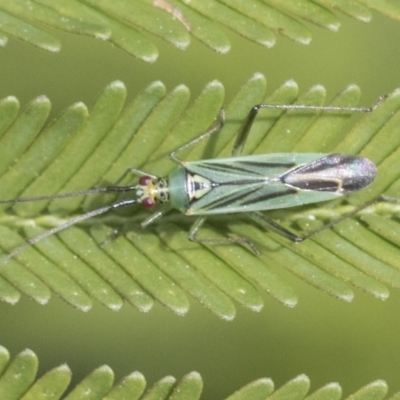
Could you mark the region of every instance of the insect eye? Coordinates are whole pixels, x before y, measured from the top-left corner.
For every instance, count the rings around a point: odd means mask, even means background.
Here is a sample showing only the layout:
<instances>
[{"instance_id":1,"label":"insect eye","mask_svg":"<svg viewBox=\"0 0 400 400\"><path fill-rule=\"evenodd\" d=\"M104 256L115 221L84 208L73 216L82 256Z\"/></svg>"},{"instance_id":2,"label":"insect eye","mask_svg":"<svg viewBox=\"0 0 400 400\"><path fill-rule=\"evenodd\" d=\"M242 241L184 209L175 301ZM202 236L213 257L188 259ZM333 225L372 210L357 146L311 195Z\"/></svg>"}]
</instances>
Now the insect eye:
<instances>
[{"instance_id":1,"label":"insect eye","mask_svg":"<svg viewBox=\"0 0 400 400\"><path fill-rule=\"evenodd\" d=\"M145 176L141 176L139 180L139 184L142 186L149 186L152 182L152 178L150 176L144 175Z\"/></svg>"},{"instance_id":2,"label":"insect eye","mask_svg":"<svg viewBox=\"0 0 400 400\"><path fill-rule=\"evenodd\" d=\"M155 205L155 200L150 197L146 197L148 198L143 199L141 203L144 208L148 209L152 209Z\"/></svg>"}]
</instances>

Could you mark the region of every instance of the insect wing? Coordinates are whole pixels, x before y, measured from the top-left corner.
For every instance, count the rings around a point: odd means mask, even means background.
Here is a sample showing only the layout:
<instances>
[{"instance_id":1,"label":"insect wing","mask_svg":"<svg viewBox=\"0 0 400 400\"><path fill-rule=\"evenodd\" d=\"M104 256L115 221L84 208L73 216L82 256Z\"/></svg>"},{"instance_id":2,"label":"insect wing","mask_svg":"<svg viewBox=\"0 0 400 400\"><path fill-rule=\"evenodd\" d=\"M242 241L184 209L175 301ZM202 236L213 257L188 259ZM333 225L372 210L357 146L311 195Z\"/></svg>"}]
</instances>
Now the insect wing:
<instances>
[{"instance_id":1,"label":"insect wing","mask_svg":"<svg viewBox=\"0 0 400 400\"><path fill-rule=\"evenodd\" d=\"M287 184L302 190L322 192L337 192L341 194L346 194L363 189L373 181L376 175L377 171L375 164L371 161L361 156L336 153L327 155L312 162L301 165L281 177L281 181Z\"/></svg>"},{"instance_id":2,"label":"insect wing","mask_svg":"<svg viewBox=\"0 0 400 400\"><path fill-rule=\"evenodd\" d=\"M184 166L191 176L199 176L210 181L210 190L199 197L193 196L190 200L187 215L203 215L268 210L280 208L292 207L308 203L333 199L341 194L327 192L323 193L312 191L305 191L284 183L281 177L301 165L311 163L327 155L316 153L303 153L297 154L283 153L281 154L272 154L209 160L204 160L196 162L185 162Z\"/></svg>"}]
</instances>

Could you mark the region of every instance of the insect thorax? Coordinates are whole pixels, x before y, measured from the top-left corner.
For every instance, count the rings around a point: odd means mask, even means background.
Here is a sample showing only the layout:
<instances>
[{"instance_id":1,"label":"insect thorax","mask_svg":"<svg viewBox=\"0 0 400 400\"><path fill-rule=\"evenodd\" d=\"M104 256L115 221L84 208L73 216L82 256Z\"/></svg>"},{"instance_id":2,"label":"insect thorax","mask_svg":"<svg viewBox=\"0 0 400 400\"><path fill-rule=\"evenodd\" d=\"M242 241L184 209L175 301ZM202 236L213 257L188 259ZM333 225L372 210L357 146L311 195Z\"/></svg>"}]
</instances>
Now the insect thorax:
<instances>
[{"instance_id":1,"label":"insect thorax","mask_svg":"<svg viewBox=\"0 0 400 400\"><path fill-rule=\"evenodd\" d=\"M168 177L170 201L171 207L185 213L190 207L191 203L202 197L213 188L213 183L208 179L198 174L192 173L183 166L180 166L172 171Z\"/></svg>"}]
</instances>

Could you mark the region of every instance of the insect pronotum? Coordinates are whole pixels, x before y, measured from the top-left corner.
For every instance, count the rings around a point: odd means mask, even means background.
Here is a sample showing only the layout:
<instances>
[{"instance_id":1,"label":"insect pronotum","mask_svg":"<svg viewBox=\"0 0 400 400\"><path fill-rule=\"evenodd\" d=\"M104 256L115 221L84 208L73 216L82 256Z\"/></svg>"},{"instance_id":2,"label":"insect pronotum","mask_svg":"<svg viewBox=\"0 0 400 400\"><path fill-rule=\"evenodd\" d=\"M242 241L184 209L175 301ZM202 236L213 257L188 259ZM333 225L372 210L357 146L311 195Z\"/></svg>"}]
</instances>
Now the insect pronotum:
<instances>
[{"instance_id":1,"label":"insect pronotum","mask_svg":"<svg viewBox=\"0 0 400 400\"><path fill-rule=\"evenodd\" d=\"M261 211L291 207L330 200L363 189L373 181L376 175L376 167L372 161L358 155L310 153L287 153L240 156L252 125L259 110L265 108L273 109L368 113L376 109L387 96L382 96L370 107L346 107L287 104L259 104L252 107L238 135L230 158L189 161L181 161L176 154L220 131L225 121L224 111L221 110L219 122L200 136L170 153L170 158L179 165L166 177L160 177L132 168L125 172L140 175L138 184L129 186L108 186L61 194L3 200L0 203L17 203L113 192L132 192L131 197L85 213L28 240L0 260L0 265L5 263L25 248L42 240L75 224L117 208L139 203L146 209L152 209L156 204L163 205L160 209L143 221L141 227L146 227L173 209L177 210L188 216L199 216L189 230L188 239L192 241L220 243L235 242L248 245L255 253L260 253L248 238L242 237L206 238L197 236L198 231L208 215L245 212L257 221L290 240L296 242L300 242L318 233L355 214L372 203L375 199L361 205L349 213L303 236L298 236L262 214Z\"/></svg>"}]
</instances>

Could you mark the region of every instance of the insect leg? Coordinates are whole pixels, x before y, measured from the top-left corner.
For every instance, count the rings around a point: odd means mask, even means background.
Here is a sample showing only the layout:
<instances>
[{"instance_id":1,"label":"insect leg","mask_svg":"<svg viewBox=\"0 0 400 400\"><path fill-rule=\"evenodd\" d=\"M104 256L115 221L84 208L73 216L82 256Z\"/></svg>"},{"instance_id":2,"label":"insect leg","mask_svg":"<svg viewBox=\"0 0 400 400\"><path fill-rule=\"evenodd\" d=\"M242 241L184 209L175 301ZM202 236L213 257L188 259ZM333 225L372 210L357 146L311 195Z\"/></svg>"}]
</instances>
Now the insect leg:
<instances>
[{"instance_id":1,"label":"insect leg","mask_svg":"<svg viewBox=\"0 0 400 400\"><path fill-rule=\"evenodd\" d=\"M160 177L153 175L145 171L139 170L141 169L132 168L128 168L121 176L116 182L116 185L124 180L126 176L130 175L143 176L148 176L152 178L152 179L156 179Z\"/></svg>"},{"instance_id":2,"label":"insect leg","mask_svg":"<svg viewBox=\"0 0 400 400\"><path fill-rule=\"evenodd\" d=\"M198 231L205 221L207 219L203 217L198 217L190 229L188 236L188 239L193 242L198 242L203 243L201 242L214 243L238 243L247 245L257 256L261 254L254 244L248 238L242 237L228 237L214 238L198 237L196 236Z\"/></svg>"},{"instance_id":3,"label":"insect leg","mask_svg":"<svg viewBox=\"0 0 400 400\"><path fill-rule=\"evenodd\" d=\"M224 124L225 120L225 112L223 108L221 108L219 116L219 120L217 124L213 126L207 131L191 141L176 149L169 154L170 158L174 161L180 164L181 160L180 159L176 157L176 152L177 153L191 146L196 144L201 141L207 138L213 134L219 132L222 128Z\"/></svg>"},{"instance_id":4,"label":"insect leg","mask_svg":"<svg viewBox=\"0 0 400 400\"><path fill-rule=\"evenodd\" d=\"M373 105L369 107L351 107L329 106L319 106L295 104L257 104L252 107L236 139L232 153L233 157L239 156L242 152L250 130L259 111L264 108L286 110L303 110L318 111L341 112L351 112L368 113L373 111L389 96L384 95L379 97Z\"/></svg>"},{"instance_id":5,"label":"insect leg","mask_svg":"<svg viewBox=\"0 0 400 400\"><path fill-rule=\"evenodd\" d=\"M158 211L154 213L147 218L140 224L141 228L145 228L156 220L160 218L172 209L168 206L164 206ZM158 179L159 177L155 175L152 175L144 171L138 169L132 168L128 168L124 173L117 182L121 181L129 174L144 176L149 176L153 179ZM115 231L101 244L103 245L114 240L114 239L120 235L119 231ZM120 185L115 187L120 189ZM134 185L133 188L137 188ZM123 185L121 188L124 188Z\"/></svg>"},{"instance_id":6,"label":"insect leg","mask_svg":"<svg viewBox=\"0 0 400 400\"><path fill-rule=\"evenodd\" d=\"M334 226L343 221L354 216L359 212L380 200L387 200L386 196L379 196L360 205L350 212L345 214L340 217L335 219L324 225L306 234L307 235L300 236L290 231L271 219L268 218L260 212L254 212L248 213L249 217L267 229L270 229L284 237L294 242L298 243L302 242L319 233Z\"/></svg>"},{"instance_id":7,"label":"insect leg","mask_svg":"<svg viewBox=\"0 0 400 400\"><path fill-rule=\"evenodd\" d=\"M156 220L160 218L170 211L171 210L171 206L170 208L168 205L161 208L161 209L151 215L147 218L140 224L142 228L146 228L147 226L151 224Z\"/></svg>"},{"instance_id":8,"label":"insect leg","mask_svg":"<svg viewBox=\"0 0 400 400\"><path fill-rule=\"evenodd\" d=\"M172 209L168 206L164 206L166 207L163 207L159 210L151 215L143 221L140 224L141 228L145 228L156 220L160 218ZM102 246L110 242L114 241L117 237L121 235L121 233L119 230L115 230L114 232L101 243ZM144 173L145 175L149 176L148 174ZM129 172L129 170L126 171Z\"/></svg>"}]
</instances>

